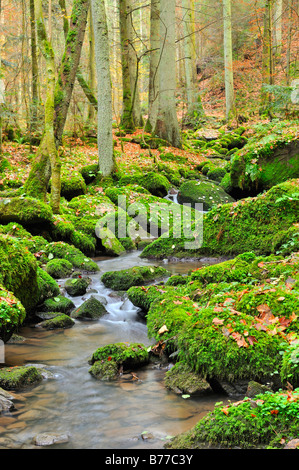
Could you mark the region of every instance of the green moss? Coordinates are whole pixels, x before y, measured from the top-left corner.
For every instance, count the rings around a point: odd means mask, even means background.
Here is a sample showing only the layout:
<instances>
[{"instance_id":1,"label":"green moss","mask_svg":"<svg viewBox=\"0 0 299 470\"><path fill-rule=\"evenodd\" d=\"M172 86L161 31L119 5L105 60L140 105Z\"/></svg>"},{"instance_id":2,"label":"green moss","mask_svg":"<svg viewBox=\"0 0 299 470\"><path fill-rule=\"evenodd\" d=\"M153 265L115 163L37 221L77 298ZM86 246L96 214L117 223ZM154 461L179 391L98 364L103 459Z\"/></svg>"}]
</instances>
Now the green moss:
<instances>
[{"instance_id":1,"label":"green moss","mask_svg":"<svg viewBox=\"0 0 299 470\"><path fill-rule=\"evenodd\" d=\"M65 259L71 263L74 268L82 269L82 270L90 272L96 272L100 270L97 264L85 255L77 248L64 242L53 242L46 245L45 252L48 257L58 259Z\"/></svg>"},{"instance_id":2,"label":"green moss","mask_svg":"<svg viewBox=\"0 0 299 470\"><path fill-rule=\"evenodd\" d=\"M20 390L33 385L40 383L42 380L42 375L40 371L35 367L31 366L32 367L9 367L0 369L0 387L6 390Z\"/></svg>"},{"instance_id":3,"label":"green moss","mask_svg":"<svg viewBox=\"0 0 299 470\"><path fill-rule=\"evenodd\" d=\"M59 279L67 277L71 275L73 268L72 264L68 261L64 259L55 259L48 261L48 262L45 269L47 273L51 276L56 279Z\"/></svg>"},{"instance_id":4,"label":"green moss","mask_svg":"<svg viewBox=\"0 0 299 470\"><path fill-rule=\"evenodd\" d=\"M22 303L26 310L30 311L35 307L38 300L37 266L36 259L24 246L22 242L12 237L4 235L0 235L0 258L1 262L0 283L8 290L14 293L14 294Z\"/></svg>"},{"instance_id":5,"label":"green moss","mask_svg":"<svg viewBox=\"0 0 299 470\"><path fill-rule=\"evenodd\" d=\"M199 181L193 180L185 181L180 187L178 196L178 200L180 204L190 203L192 207L196 207L196 204L203 204L203 210L206 211L219 204L224 204L229 203L235 201L232 197L225 193L223 189L220 186L208 181L203 180Z\"/></svg>"},{"instance_id":6,"label":"green moss","mask_svg":"<svg viewBox=\"0 0 299 470\"><path fill-rule=\"evenodd\" d=\"M142 285L149 282L169 276L169 272L165 269L161 267L149 266L144 267L140 267L136 266L136 267L118 271L107 272L102 276L101 280L105 286L114 290L128 290L131 286Z\"/></svg>"},{"instance_id":7,"label":"green moss","mask_svg":"<svg viewBox=\"0 0 299 470\"><path fill-rule=\"evenodd\" d=\"M152 194L159 197L163 197L167 195L168 191L170 188L170 184L167 178L159 173L153 172L149 172L147 173L136 173L132 175L128 176L123 176L119 181L119 185L138 184L146 189Z\"/></svg>"},{"instance_id":8,"label":"green moss","mask_svg":"<svg viewBox=\"0 0 299 470\"><path fill-rule=\"evenodd\" d=\"M66 297L62 295L58 295L54 297L46 299L40 307L39 305L39 311L44 312L58 312L67 314L71 312L75 307L74 303L69 299Z\"/></svg>"},{"instance_id":9,"label":"green moss","mask_svg":"<svg viewBox=\"0 0 299 470\"><path fill-rule=\"evenodd\" d=\"M76 171L72 171L71 174L67 173L62 173L61 180L61 195L68 200L70 200L75 197L86 194L87 189L86 188L86 184L83 177L81 173Z\"/></svg>"},{"instance_id":10,"label":"green moss","mask_svg":"<svg viewBox=\"0 0 299 470\"><path fill-rule=\"evenodd\" d=\"M35 227L42 227L46 228L51 226L53 214L50 207L40 200L29 197L14 197L0 198L0 223L7 224L10 222L17 222L26 228L34 226Z\"/></svg>"},{"instance_id":11,"label":"green moss","mask_svg":"<svg viewBox=\"0 0 299 470\"><path fill-rule=\"evenodd\" d=\"M166 387L167 388L176 392L177 393L183 393L193 395L201 395L213 392L210 385L190 368L186 363L182 362L178 362L166 373L164 382Z\"/></svg>"},{"instance_id":12,"label":"green moss","mask_svg":"<svg viewBox=\"0 0 299 470\"><path fill-rule=\"evenodd\" d=\"M70 279L65 282L64 287L67 293L71 296L81 296L85 294L87 289L91 282L91 278L73 278L75 279Z\"/></svg>"},{"instance_id":13,"label":"green moss","mask_svg":"<svg viewBox=\"0 0 299 470\"><path fill-rule=\"evenodd\" d=\"M0 285L0 338L3 342L7 342L11 337L14 332L17 328L21 326L26 316L26 312L23 306L19 300L10 292Z\"/></svg>"},{"instance_id":14,"label":"green moss","mask_svg":"<svg viewBox=\"0 0 299 470\"><path fill-rule=\"evenodd\" d=\"M268 192L254 198L247 198L234 203L226 204L214 208L205 214L203 218L203 242L200 248L194 248L187 249L185 244L188 239L173 237L172 229L168 238L160 238L144 249L141 256L148 258L175 256L180 256L184 257L208 255L234 255L248 251L266 255L278 251L280 246L284 243L286 234L292 225L298 223L299 205L298 190L299 180L292 180L273 187ZM195 234L201 230L201 226L191 225Z\"/></svg>"},{"instance_id":15,"label":"green moss","mask_svg":"<svg viewBox=\"0 0 299 470\"><path fill-rule=\"evenodd\" d=\"M97 299L93 296L91 296L91 297L81 304L81 306L74 310L71 315L74 318L84 320L97 320L103 316L104 315L108 313L103 304Z\"/></svg>"},{"instance_id":16,"label":"green moss","mask_svg":"<svg viewBox=\"0 0 299 470\"><path fill-rule=\"evenodd\" d=\"M114 378L116 374L114 372L119 370L120 366L122 366L124 370L131 369L135 369L149 363L149 354L146 347L142 344L138 343L115 343L113 344L109 344L103 347L98 348L93 354L89 363L92 365L96 364L97 369L97 373L103 373L103 367L105 366L111 369L110 363L112 362L112 370ZM94 365L89 372L96 376ZM100 367L99 364L103 364Z\"/></svg>"},{"instance_id":17,"label":"green moss","mask_svg":"<svg viewBox=\"0 0 299 470\"><path fill-rule=\"evenodd\" d=\"M47 330L60 329L64 329L71 328L75 324L74 320L67 315L63 314L54 317L50 319L44 321L39 324L40 327Z\"/></svg>"},{"instance_id":18,"label":"green moss","mask_svg":"<svg viewBox=\"0 0 299 470\"><path fill-rule=\"evenodd\" d=\"M56 296L57 294L58 296L60 291L57 282L53 279L52 275L41 268L39 266L37 269L37 273L38 293L39 291L38 300L38 304L42 303L43 302L47 299Z\"/></svg>"},{"instance_id":19,"label":"green moss","mask_svg":"<svg viewBox=\"0 0 299 470\"><path fill-rule=\"evenodd\" d=\"M176 437L166 446L171 449L210 448L218 447L227 448L254 449L259 448L280 449L284 448L286 442L297 438L299 430L297 417L298 413L298 389L288 393L282 391L274 393L268 392L254 396L254 400L245 397L242 401L224 406L221 402L215 406L214 411L210 412L189 431Z\"/></svg>"}]
</instances>

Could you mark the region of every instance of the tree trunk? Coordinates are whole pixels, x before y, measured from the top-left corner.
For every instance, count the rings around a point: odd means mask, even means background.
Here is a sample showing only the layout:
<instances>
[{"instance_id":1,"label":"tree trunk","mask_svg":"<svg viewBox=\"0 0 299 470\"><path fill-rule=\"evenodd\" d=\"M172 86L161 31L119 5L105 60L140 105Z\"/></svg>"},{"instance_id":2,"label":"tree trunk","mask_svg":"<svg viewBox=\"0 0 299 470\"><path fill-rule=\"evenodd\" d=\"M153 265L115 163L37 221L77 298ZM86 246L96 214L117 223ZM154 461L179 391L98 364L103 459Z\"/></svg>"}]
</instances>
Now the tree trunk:
<instances>
[{"instance_id":1,"label":"tree trunk","mask_svg":"<svg viewBox=\"0 0 299 470\"><path fill-rule=\"evenodd\" d=\"M263 85L273 85L274 81L273 53L272 36L272 14L273 0L266 0L265 6L264 21L263 53L262 70L262 77ZM270 113L269 108L270 99L270 95L268 91L262 90L261 100L262 104L261 113L265 112Z\"/></svg>"},{"instance_id":2,"label":"tree trunk","mask_svg":"<svg viewBox=\"0 0 299 470\"><path fill-rule=\"evenodd\" d=\"M204 113L200 98L197 81L196 60L195 22L195 7L194 0L182 0L183 14L184 47L185 57L184 63L185 67L187 104L187 113L190 117L194 117L194 113L199 114L204 114Z\"/></svg>"},{"instance_id":3,"label":"tree trunk","mask_svg":"<svg viewBox=\"0 0 299 470\"><path fill-rule=\"evenodd\" d=\"M176 50L175 41L176 37L175 20L175 0L160 0L160 56L161 54L159 77L159 105L157 118L155 127L154 134L170 143L173 147L181 148L181 142L176 107L175 93L176 87Z\"/></svg>"},{"instance_id":4,"label":"tree trunk","mask_svg":"<svg viewBox=\"0 0 299 470\"><path fill-rule=\"evenodd\" d=\"M282 18L283 4L282 0L275 0L274 9L274 44L275 56L278 57L281 55L282 41Z\"/></svg>"},{"instance_id":5,"label":"tree trunk","mask_svg":"<svg viewBox=\"0 0 299 470\"><path fill-rule=\"evenodd\" d=\"M95 58L95 42L93 24L93 20L91 8L90 7L89 16L89 59L88 63L89 73L89 87L92 93L94 93L96 88L96 81ZM88 112L88 126L91 127L93 126L95 119L95 106L89 103ZM78 79L78 74L77 77Z\"/></svg>"},{"instance_id":6,"label":"tree trunk","mask_svg":"<svg viewBox=\"0 0 299 470\"><path fill-rule=\"evenodd\" d=\"M129 67L130 81L132 101L131 105L132 109L134 125L138 127L143 127L143 119L141 113L140 99L139 82L139 73L140 71L139 66L140 64L137 51L135 46L133 36L134 38L133 15L132 11L130 10L127 15L127 30L129 42Z\"/></svg>"},{"instance_id":7,"label":"tree trunk","mask_svg":"<svg viewBox=\"0 0 299 470\"><path fill-rule=\"evenodd\" d=\"M148 120L146 126L146 131L151 132L155 128L158 110L159 81L160 46L160 0L151 0L150 32L150 59L149 82L148 112Z\"/></svg>"},{"instance_id":8,"label":"tree trunk","mask_svg":"<svg viewBox=\"0 0 299 470\"><path fill-rule=\"evenodd\" d=\"M223 0L223 7L224 29L224 47L225 69L225 84L226 106L226 120L229 121L235 114L235 108L234 85L233 68L232 45L232 37L231 14L231 0Z\"/></svg>"},{"instance_id":9,"label":"tree trunk","mask_svg":"<svg viewBox=\"0 0 299 470\"><path fill-rule=\"evenodd\" d=\"M105 0L91 0L95 40L95 51L97 78L98 96L98 137L99 159L99 169L104 177L109 175L113 172L114 166L113 144L112 125L113 114L112 111L112 91L110 71L110 53L108 31L105 6Z\"/></svg>"},{"instance_id":10,"label":"tree trunk","mask_svg":"<svg viewBox=\"0 0 299 470\"><path fill-rule=\"evenodd\" d=\"M54 104L55 76L56 70L54 53L51 42L48 40L43 17L42 0L35 0L35 9L37 30L37 34L40 48L46 62L46 71L47 89L45 107L45 126L43 138L37 153L35 164L36 173L33 179L29 178L25 185L25 192L29 195L40 198L42 196L45 198L48 185L48 178L50 177L49 162L51 167L51 176L52 180L51 187L51 205L54 213L59 213L60 201L60 190L61 186L60 177L61 164L59 158L55 142L54 131ZM41 180L35 186L37 176L40 176ZM42 193L38 192L42 189Z\"/></svg>"},{"instance_id":11,"label":"tree trunk","mask_svg":"<svg viewBox=\"0 0 299 470\"><path fill-rule=\"evenodd\" d=\"M35 15L34 0L30 0L30 14L31 36L31 52L32 66L31 70L32 74L32 89L31 108L30 131L31 136L37 129L38 105L38 70L37 51L36 36L35 19Z\"/></svg>"},{"instance_id":12,"label":"tree trunk","mask_svg":"<svg viewBox=\"0 0 299 470\"><path fill-rule=\"evenodd\" d=\"M61 144L63 132L74 85L79 64L86 26L89 6L89 0L74 0L68 34L66 40L65 52L62 61L58 76L55 93L55 128L54 128L57 145Z\"/></svg>"},{"instance_id":13,"label":"tree trunk","mask_svg":"<svg viewBox=\"0 0 299 470\"><path fill-rule=\"evenodd\" d=\"M121 50L122 77L123 97L123 106L121 122L121 126L125 131L129 133L134 131L135 127L133 116L132 95L131 83L130 70L130 57L129 48L130 48L128 32L128 12L130 11L129 0L119 0L119 16L120 28Z\"/></svg>"}]
</instances>

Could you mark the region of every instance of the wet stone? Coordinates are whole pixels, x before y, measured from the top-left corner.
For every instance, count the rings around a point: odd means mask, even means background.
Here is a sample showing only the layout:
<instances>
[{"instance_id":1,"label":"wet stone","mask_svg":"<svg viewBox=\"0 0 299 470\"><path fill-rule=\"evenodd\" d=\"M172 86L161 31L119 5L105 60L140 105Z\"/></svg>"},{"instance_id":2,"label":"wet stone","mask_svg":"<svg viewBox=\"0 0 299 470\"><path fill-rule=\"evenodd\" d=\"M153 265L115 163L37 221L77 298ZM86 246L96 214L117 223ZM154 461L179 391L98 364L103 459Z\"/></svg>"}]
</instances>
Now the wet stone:
<instances>
[{"instance_id":1,"label":"wet stone","mask_svg":"<svg viewBox=\"0 0 299 470\"><path fill-rule=\"evenodd\" d=\"M69 441L69 437L67 434L63 433L43 433L36 435L33 439L33 443L37 446L49 446L54 444L58 444L65 443Z\"/></svg>"}]
</instances>

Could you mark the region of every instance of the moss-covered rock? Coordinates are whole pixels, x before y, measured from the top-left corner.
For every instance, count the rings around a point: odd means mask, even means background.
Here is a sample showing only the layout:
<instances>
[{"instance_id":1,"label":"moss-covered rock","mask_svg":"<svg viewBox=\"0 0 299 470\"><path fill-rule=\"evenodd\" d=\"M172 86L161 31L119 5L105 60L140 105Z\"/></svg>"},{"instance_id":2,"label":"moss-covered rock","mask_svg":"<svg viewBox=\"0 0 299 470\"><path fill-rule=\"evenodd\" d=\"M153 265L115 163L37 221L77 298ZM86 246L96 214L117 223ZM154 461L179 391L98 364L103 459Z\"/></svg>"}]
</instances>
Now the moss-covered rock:
<instances>
[{"instance_id":1,"label":"moss-covered rock","mask_svg":"<svg viewBox=\"0 0 299 470\"><path fill-rule=\"evenodd\" d=\"M73 170L69 172L63 172L61 178L61 196L65 197L68 201L75 197L86 194L87 189L86 188L86 184L82 175L80 172Z\"/></svg>"},{"instance_id":2,"label":"moss-covered rock","mask_svg":"<svg viewBox=\"0 0 299 470\"><path fill-rule=\"evenodd\" d=\"M96 162L96 164L92 164L88 165L85 166L80 169L80 172L83 177L86 184L87 185L88 185L98 176L99 170L99 166Z\"/></svg>"},{"instance_id":3,"label":"moss-covered rock","mask_svg":"<svg viewBox=\"0 0 299 470\"><path fill-rule=\"evenodd\" d=\"M231 161L231 173L232 193L236 193L240 197L252 196L290 179L299 177L299 154L298 127L296 123L274 123L258 127L252 137L244 148L233 155Z\"/></svg>"},{"instance_id":4,"label":"moss-covered rock","mask_svg":"<svg viewBox=\"0 0 299 470\"><path fill-rule=\"evenodd\" d=\"M38 267L37 269L37 273L38 293L39 291L38 300L38 304L39 304L43 303L46 299L59 295L60 291L59 286L55 280L49 273L42 269L43 268Z\"/></svg>"},{"instance_id":5,"label":"moss-covered rock","mask_svg":"<svg viewBox=\"0 0 299 470\"><path fill-rule=\"evenodd\" d=\"M113 380L117 378L119 374L120 366L124 371L130 369L135 369L145 365L149 362L149 354L147 349L143 344L135 343L114 343L97 349L93 354L89 362L92 366L89 371L91 375L98 379L107 380Z\"/></svg>"},{"instance_id":6,"label":"moss-covered rock","mask_svg":"<svg viewBox=\"0 0 299 470\"><path fill-rule=\"evenodd\" d=\"M46 228L51 227L53 214L51 208L46 204L39 200L29 197L14 197L0 198L0 224L7 224L11 222L16 222L27 228L33 227Z\"/></svg>"},{"instance_id":7,"label":"moss-covered rock","mask_svg":"<svg viewBox=\"0 0 299 470\"><path fill-rule=\"evenodd\" d=\"M268 254L277 252L285 242L286 236L292 226L298 223L299 205L298 189L299 185L299 180L291 180L271 188L268 192L253 198L249 198L214 208L205 214L203 220L203 236L201 246L196 245L196 240L201 241L201 225L191 227L196 237L189 241L194 243L194 247L186 248L187 238L174 238L171 229L169 237L161 237L143 250L141 257L150 258L160 258L173 256L182 257L200 257L204 255L235 255L243 252L252 251L258 254Z\"/></svg>"},{"instance_id":8,"label":"moss-covered rock","mask_svg":"<svg viewBox=\"0 0 299 470\"><path fill-rule=\"evenodd\" d=\"M287 448L286 443L297 438L299 431L298 418L298 401L299 389L290 392L284 390L274 393L268 392L256 395L254 399L246 397L241 401L225 405L221 402L216 405L214 411L210 412L194 426L191 430L177 436L165 446L170 449L186 449L229 448L254 449L258 448L279 449Z\"/></svg>"},{"instance_id":9,"label":"moss-covered rock","mask_svg":"<svg viewBox=\"0 0 299 470\"><path fill-rule=\"evenodd\" d=\"M39 307L38 310L42 312L59 312L67 314L71 312L75 307L75 306L71 299L59 294L60 295L54 296L56 297L46 299Z\"/></svg>"},{"instance_id":10,"label":"moss-covered rock","mask_svg":"<svg viewBox=\"0 0 299 470\"><path fill-rule=\"evenodd\" d=\"M29 386L36 385L42 381L43 377L40 371L36 367L30 366L25 367L6 367L0 369L0 386L5 390L21 390Z\"/></svg>"},{"instance_id":11,"label":"moss-covered rock","mask_svg":"<svg viewBox=\"0 0 299 470\"><path fill-rule=\"evenodd\" d=\"M46 272L55 279L59 279L64 278L70 276L73 270L73 265L68 261L64 259L51 259L46 265Z\"/></svg>"},{"instance_id":12,"label":"moss-covered rock","mask_svg":"<svg viewBox=\"0 0 299 470\"><path fill-rule=\"evenodd\" d=\"M20 240L4 235L0 235L0 261L1 265L0 278L0 283L8 290L14 293L14 294L22 303L26 310L31 311L36 305L39 298L37 278L37 263L35 258L28 250Z\"/></svg>"},{"instance_id":13,"label":"moss-covered rock","mask_svg":"<svg viewBox=\"0 0 299 470\"><path fill-rule=\"evenodd\" d=\"M26 312L25 309L19 300L10 292L0 285L0 340L6 343L10 339L13 334L22 324L26 316Z\"/></svg>"},{"instance_id":14,"label":"moss-covered rock","mask_svg":"<svg viewBox=\"0 0 299 470\"><path fill-rule=\"evenodd\" d=\"M197 204L203 204L203 210L206 211L219 204L224 204L234 202L234 199L226 193L220 186L213 183L209 181L202 180L198 181L194 180L189 180L191 181L186 181L180 186L178 196L178 200L180 204L190 203L193 208Z\"/></svg>"},{"instance_id":15,"label":"moss-covered rock","mask_svg":"<svg viewBox=\"0 0 299 470\"><path fill-rule=\"evenodd\" d=\"M52 242L47 244L44 248L45 254L52 259L65 259L71 263L74 268L79 269L90 272L95 272L99 271L98 265L83 253L77 248L64 242Z\"/></svg>"},{"instance_id":16,"label":"moss-covered rock","mask_svg":"<svg viewBox=\"0 0 299 470\"><path fill-rule=\"evenodd\" d=\"M166 387L171 390L178 394L199 395L204 395L213 392L208 382L193 371L188 365L183 362L178 362L166 373L164 382Z\"/></svg>"},{"instance_id":17,"label":"moss-covered rock","mask_svg":"<svg viewBox=\"0 0 299 470\"><path fill-rule=\"evenodd\" d=\"M80 320L97 320L103 316L104 315L108 313L104 305L97 299L93 296L92 296L84 302L81 306L74 310L71 314L72 318L74 318Z\"/></svg>"},{"instance_id":18,"label":"moss-covered rock","mask_svg":"<svg viewBox=\"0 0 299 470\"><path fill-rule=\"evenodd\" d=\"M155 172L149 172L147 173L136 173L132 175L128 176L123 176L119 181L119 185L137 184L143 187L149 191L152 195L159 197L165 197L170 189L170 183L166 176Z\"/></svg>"},{"instance_id":19,"label":"moss-covered rock","mask_svg":"<svg viewBox=\"0 0 299 470\"><path fill-rule=\"evenodd\" d=\"M102 276L101 280L105 286L114 290L127 290L131 287L141 285L166 277L170 274L165 268L152 266L141 267L135 266L137 267L130 268L123 270L117 271L107 272Z\"/></svg>"},{"instance_id":20,"label":"moss-covered rock","mask_svg":"<svg viewBox=\"0 0 299 470\"><path fill-rule=\"evenodd\" d=\"M67 293L71 296L81 296L85 294L87 289L91 282L90 278L83 277L81 278L68 279L64 284L64 287Z\"/></svg>"},{"instance_id":21,"label":"moss-covered rock","mask_svg":"<svg viewBox=\"0 0 299 470\"><path fill-rule=\"evenodd\" d=\"M63 314L59 314L54 316L50 319L48 319L38 324L37 326L46 330L61 329L66 329L70 328L75 325L75 324L74 320L67 315Z\"/></svg>"}]
</instances>

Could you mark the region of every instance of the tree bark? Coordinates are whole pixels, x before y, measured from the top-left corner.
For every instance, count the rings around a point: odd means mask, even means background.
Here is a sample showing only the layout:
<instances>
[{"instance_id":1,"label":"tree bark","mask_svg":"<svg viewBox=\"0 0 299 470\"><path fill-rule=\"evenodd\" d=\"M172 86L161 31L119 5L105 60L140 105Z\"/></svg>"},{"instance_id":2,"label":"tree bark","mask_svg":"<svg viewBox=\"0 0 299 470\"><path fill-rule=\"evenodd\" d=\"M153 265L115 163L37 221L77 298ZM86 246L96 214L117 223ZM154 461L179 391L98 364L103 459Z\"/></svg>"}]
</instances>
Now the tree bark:
<instances>
[{"instance_id":1,"label":"tree bark","mask_svg":"<svg viewBox=\"0 0 299 470\"><path fill-rule=\"evenodd\" d=\"M129 0L119 0L119 17L120 29L121 51L122 78L123 98L123 105L121 121L121 126L125 131L129 133L134 131L135 127L133 116L132 99L131 81L130 72L130 62L129 49L128 24L127 18L129 9Z\"/></svg>"},{"instance_id":2,"label":"tree bark","mask_svg":"<svg viewBox=\"0 0 299 470\"><path fill-rule=\"evenodd\" d=\"M226 120L229 121L235 114L235 108L234 85L233 67L232 44L232 37L231 14L231 0L223 0L223 7L224 29L224 46L225 68L225 84L226 106Z\"/></svg>"},{"instance_id":3,"label":"tree bark","mask_svg":"<svg viewBox=\"0 0 299 470\"><path fill-rule=\"evenodd\" d=\"M151 0L150 33L150 59L149 82L148 111L148 118L145 130L151 132L155 127L157 118L158 110L159 82L159 74L160 52L160 0Z\"/></svg>"},{"instance_id":4,"label":"tree bark","mask_svg":"<svg viewBox=\"0 0 299 470\"><path fill-rule=\"evenodd\" d=\"M31 136L37 129L38 105L38 70L37 51L36 36L35 19L35 15L34 0L30 0L30 15L31 37L31 52L32 66L31 70L32 76L32 88L31 109L30 132Z\"/></svg>"},{"instance_id":5,"label":"tree bark","mask_svg":"<svg viewBox=\"0 0 299 470\"><path fill-rule=\"evenodd\" d=\"M110 69L110 53L108 31L105 6L104 0L91 0L95 41L95 51L97 78L98 96L98 137L99 159L99 169L103 177L109 176L113 172L114 168L113 139L112 130L112 121L113 117L112 106L112 91Z\"/></svg>"},{"instance_id":6,"label":"tree bark","mask_svg":"<svg viewBox=\"0 0 299 470\"><path fill-rule=\"evenodd\" d=\"M73 7L70 19L70 23L68 33L66 40L65 52L63 57L57 80L55 94L55 128L54 128L57 145L61 144L63 133L73 89L80 60L81 52L86 28L89 5L89 0L74 0Z\"/></svg>"},{"instance_id":7,"label":"tree bark","mask_svg":"<svg viewBox=\"0 0 299 470\"><path fill-rule=\"evenodd\" d=\"M181 141L176 108L175 92L176 88L176 51L175 40L176 36L175 21L175 0L160 0L160 53L159 90L159 105L157 118L154 131L154 134L170 143L173 147L181 148Z\"/></svg>"},{"instance_id":8,"label":"tree bark","mask_svg":"<svg viewBox=\"0 0 299 470\"><path fill-rule=\"evenodd\" d=\"M184 46L185 56L184 65L185 63L185 68L187 99L187 113L190 117L194 117L194 113L200 114L204 114L203 108L201 103L200 96L198 89L196 66L196 52L195 29L195 7L194 0L182 0L183 14Z\"/></svg>"},{"instance_id":9,"label":"tree bark","mask_svg":"<svg viewBox=\"0 0 299 470\"><path fill-rule=\"evenodd\" d=\"M45 126L44 133L31 173L25 185L25 192L29 195L40 198L43 195L45 199L50 174L52 179L51 188L51 205L54 213L59 213L60 203L60 195L61 183L60 178L61 166L55 141L54 130L54 110L55 78L56 70L54 53L51 42L48 40L45 26L43 16L42 4L41 0L34 0L35 11L36 17L37 33L40 48L46 62L46 73L47 87L45 107ZM40 181L36 181L38 176L41 178ZM50 162L51 172L50 172L49 164Z\"/></svg>"}]
</instances>

